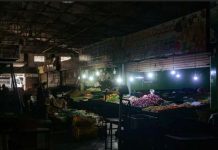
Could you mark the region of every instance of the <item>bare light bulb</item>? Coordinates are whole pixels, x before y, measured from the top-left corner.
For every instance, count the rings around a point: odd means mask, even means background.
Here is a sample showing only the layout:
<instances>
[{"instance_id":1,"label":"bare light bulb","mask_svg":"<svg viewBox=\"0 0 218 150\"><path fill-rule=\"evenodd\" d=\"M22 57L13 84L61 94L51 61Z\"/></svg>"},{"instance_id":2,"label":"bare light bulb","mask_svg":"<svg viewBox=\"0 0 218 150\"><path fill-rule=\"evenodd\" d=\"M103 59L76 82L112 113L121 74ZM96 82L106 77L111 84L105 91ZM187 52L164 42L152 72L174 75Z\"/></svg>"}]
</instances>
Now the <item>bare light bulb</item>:
<instances>
[{"instance_id":1,"label":"bare light bulb","mask_svg":"<svg viewBox=\"0 0 218 150\"><path fill-rule=\"evenodd\" d=\"M180 74L176 74L176 78L180 78L182 76Z\"/></svg>"},{"instance_id":2,"label":"bare light bulb","mask_svg":"<svg viewBox=\"0 0 218 150\"><path fill-rule=\"evenodd\" d=\"M122 82L122 78L120 77L119 76L116 80L118 84L121 84Z\"/></svg>"},{"instance_id":3,"label":"bare light bulb","mask_svg":"<svg viewBox=\"0 0 218 150\"><path fill-rule=\"evenodd\" d=\"M175 75L176 73L175 69L174 71L173 69L171 72L171 75Z\"/></svg>"},{"instance_id":4,"label":"bare light bulb","mask_svg":"<svg viewBox=\"0 0 218 150\"><path fill-rule=\"evenodd\" d=\"M86 74L83 74L82 77L82 79L86 79Z\"/></svg>"},{"instance_id":5,"label":"bare light bulb","mask_svg":"<svg viewBox=\"0 0 218 150\"><path fill-rule=\"evenodd\" d=\"M197 75L194 75L193 80L197 81L199 78Z\"/></svg>"},{"instance_id":6,"label":"bare light bulb","mask_svg":"<svg viewBox=\"0 0 218 150\"><path fill-rule=\"evenodd\" d=\"M90 76L89 79L89 81L93 81L94 80L93 76Z\"/></svg>"},{"instance_id":7,"label":"bare light bulb","mask_svg":"<svg viewBox=\"0 0 218 150\"><path fill-rule=\"evenodd\" d=\"M216 70L211 70L211 75L214 76L216 75Z\"/></svg>"},{"instance_id":8,"label":"bare light bulb","mask_svg":"<svg viewBox=\"0 0 218 150\"><path fill-rule=\"evenodd\" d=\"M133 77L129 77L129 81L132 82L134 81L134 78Z\"/></svg>"},{"instance_id":9,"label":"bare light bulb","mask_svg":"<svg viewBox=\"0 0 218 150\"><path fill-rule=\"evenodd\" d=\"M100 72L98 71L96 71L96 76L100 76Z\"/></svg>"},{"instance_id":10,"label":"bare light bulb","mask_svg":"<svg viewBox=\"0 0 218 150\"><path fill-rule=\"evenodd\" d=\"M114 67L113 74L116 74L116 71Z\"/></svg>"},{"instance_id":11,"label":"bare light bulb","mask_svg":"<svg viewBox=\"0 0 218 150\"><path fill-rule=\"evenodd\" d=\"M147 75L147 77L151 79L152 77L153 79L154 74L151 72L150 71Z\"/></svg>"}]
</instances>

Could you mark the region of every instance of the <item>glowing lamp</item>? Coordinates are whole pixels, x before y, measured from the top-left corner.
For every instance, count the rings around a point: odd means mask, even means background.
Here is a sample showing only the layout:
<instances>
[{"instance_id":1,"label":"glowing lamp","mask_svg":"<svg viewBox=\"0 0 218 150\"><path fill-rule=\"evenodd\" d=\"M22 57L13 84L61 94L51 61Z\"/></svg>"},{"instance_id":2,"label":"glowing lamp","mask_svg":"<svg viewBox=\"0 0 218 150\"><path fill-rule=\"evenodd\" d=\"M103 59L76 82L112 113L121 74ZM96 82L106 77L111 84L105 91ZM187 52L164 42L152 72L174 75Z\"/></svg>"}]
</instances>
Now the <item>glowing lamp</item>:
<instances>
[{"instance_id":1,"label":"glowing lamp","mask_svg":"<svg viewBox=\"0 0 218 150\"><path fill-rule=\"evenodd\" d=\"M132 82L134 81L134 78L133 77L129 77L129 81Z\"/></svg>"},{"instance_id":2,"label":"glowing lamp","mask_svg":"<svg viewBox=\"0 0 218 150\"><path fill-rule=\"evenodd\" d=\"M116 80L118 84L121 84L123 81L121 77L118 77Z\"/></svg>"},{"instance_id":3,"label":"glowing lamp","mask_svg":"<svg viewBox=\"0 0 218 150\"><path fill-rule=\"evenodd\" d=\"M96 71L96 76L100 76L100 72L98 71Z\"/></svg>"},{"instance_id":4,"label":"glowing lamp","mask_svg":"<svg viewBox=\"0 0 218 150\"><path fill-rule=\"evenodd\" d=\"M211 70L211 74L212 76L216 75L216 70Z\"/></svg>"},{"instance_id":5,"label":"glowing lamp","mask_svg":"<svg viewBox=\"0 0 218 150\"><path fill-rule=\"evenodd\" d=\"M194 81L196 81L200 78L196 75L194 75L193 78Z\"/></svg>"},{"instance_id":6,"label":"glowing lamp","mask_svg":"<svg viewBox=\"0 0 218 150\"><path fill-rule=\"evenodd\" d=\"M175 75L176 73L175 69L174 71L173 69L170 73L172 74L170 75Z\"/></svg>"},{"instance_id":7,"label":"glowing lamp","mask_svg":"<svg viewBox=\"0 0 218 150\"><path fill-rule=\"evenodd\" d=\"M154 77L154 74L151 72L150 71L147 75L147 77L151 79L152 78Z\"/></svg>"},{"instance_id":8,"label":"glowing lamp","mask_svg":"<svg viewBox=\"0 0 218 150\"><path fill-rule=\"evenodd\" d=\"M86 74L83 74L82 77L82 79L86 79L87 75L86 77Z\"/></svg>"},{"instance_id":9,"label":"glowing lamp","mask_svg":"<svg viewBox=\"0 0 218 150\"><path fill-rule=\"evenodd\" d=\"M90 76L89 79L89 81L93 81L94 80L93 76Z\"/></svg>"},{"instance_id":10,"label":"glowing lamp","mask_svg":"<svg viewBox=\"0 0 218 150\"><path fill-rule=\"evenodd\" d=\"M180 74L176 74L176 78L180 78L182 76Z\"/></svg>"}]
</instances>

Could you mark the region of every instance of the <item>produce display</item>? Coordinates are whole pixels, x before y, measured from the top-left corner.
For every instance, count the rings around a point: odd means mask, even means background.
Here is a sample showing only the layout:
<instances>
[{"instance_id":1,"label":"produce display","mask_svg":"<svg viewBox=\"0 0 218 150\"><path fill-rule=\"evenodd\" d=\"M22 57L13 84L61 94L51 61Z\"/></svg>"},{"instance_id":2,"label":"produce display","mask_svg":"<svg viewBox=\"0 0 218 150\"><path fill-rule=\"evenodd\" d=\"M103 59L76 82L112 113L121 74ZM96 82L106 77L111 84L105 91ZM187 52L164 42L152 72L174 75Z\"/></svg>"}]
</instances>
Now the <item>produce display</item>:
<instances>
[{"instance_id":1,"label":"produce display","mask_svg":"<svg viewBox=\"0 0 218 150\"><path fill-rule=\"evenodd\" d=\"M75 111L71 114L73 115L72 118L73 134L76 139L92 138L97 136L98 130L97 125L100 118L99 116L93 113L89 113L83 110L79 110Z\"/></svg>"},{"instance_id":2,"label":"produce display","mask_svg":"<svg viewBox=\"0 0 218 150\"><path fill-rule=\"evenodd\" d=\"M47 111L48 115L53 116L55 113L60 112L67 109L67 101L63 98L56 98L52 96L51 95L48 99L47 98L45 103L47 107Z\"/></svg>"},{"instance_id":3,"label":"produce display","mask_svg":"<svg viewBox=\"0 0 218 150\"><path fill-rule=\"evenodd\" d=\"M119 103L119 95L117 93L113 93L111 94L107 94L106 97L106 102L117 103ZM105 97L104 96L104 98L105 98Z\"/></svg>"},{"instance_id":4,"label":"produce display","mask_svg":"<svg viewBox=\"0 0 218 150\"><path fill-rule=\"evenodd\" d=\"M157 106L151 106L143 108L143 111L155 112L159 112L163 111L176 109L181 108L191 108L199 106L201 106L206 103L203 103L195 101L196 102L190 102L192 103L186 102L187 103L177 104L173 103L168 105L164 105L163 107L163 105Z\"/></svg>"},{"instance_id":5,"label":"produce display","mask_svg":"<svg viewBox=\"0 0 218 150\"><path fill-rule=\"evenodd\" d=\"M88 99L86 100L91 99L93 98L93 94L86 92L84 95L84 99Z\"/></svg>"},{"instance_id":6,"label":"produce display","mask_svg":"<svg viewBox=\"0 0 218 150\"><path fill-rule=\"evenodd\" d=\"M204 104L208 104L209 100L208 101L208 97L205 93L203 96L198 94L194 94L188 90L180 90L174 91L176 90L156 91L156 92L152 89L151 89L149 94L148 94L143 95L142 91L140 95L131 96L127 95L123 97L128 101L123 101L124 104L129 104L134 107L144 108L143 109L144 111L157 112L181 108L187 108L200 106ZM116 91L107 91L106 96L105 98L105 92L102 92L100 88L91 87L82 93L79 91L74 91L72 94L74 100L105 100L106 98L106 102L115 103L119 103L119 93Z\"/></svg>"},{"instance_id":7,"label":"produce display","mask_svg":"<svg viewBox=\"0 0 218 150\"><path fill-rule=\"evenodd\" d=\"M129 96L131 97L126 97L126 100L127 98L130 102L131 105L134 101L138 101L139 98L135 96ZM128 103L126 101L123 103Z\"/></svg>"},{"instance_id":8,"label":"produce display","mask_svg":"<svg viewBox=\"0 0 218 150\"><path fill-rule=\"evenodd\" d=\"M159 112L167 110L178 109L178 108L182 108L185 106L174 104L169 104L171 105L161 106L151 106L143 108L143 111L155 112Z\"/></svg>"},{"instance_id":9,"label":"produce display","mask_svg":"<svg viewBox=\"0 0 218 150\"><path fill-rule=\"evenodd\" d=\"M74 110L72 113L73 116L77 116L86 117L94 118L95 119L99 118L99 116L93 113L88 112L84 110Z\"/></svg>"},{"instance_id":10,"label":"produce display","mask_svg":"<svg viewBox=\"0 0 218 150\"><path fill-rule=\"evenodd\" d=\"M154 94L147 94L149 95L145 95L139 98L134 97L130 97L130 99L129 99L132 106L139 107L143 107L154 106L159 105L164 102L164 100L158 96Z\"/></svg>"},{"instance_id":11,"label":"produce display","mask_svg":"<svg viewBox=\"0 0 218 150\"><path fill-rule=\"evenodd\" d=\"M99 88L93 87L89 87L91 88L86 89L86 91L93 92L101 92L101 89Z\"/></svg>"},{"instance_id":12,"label":"produce display","mask_svg":"<svg viewBox=\"0 0 218 150\"><path fill-rule=\"evenodd\" d=\"M84 93L80 92L82 91L76 90L70 93L70 97L78 97L82 95Z\"/></svg>"},{"instance_id":13,"label":"produce display","mask_svg":"<svg viewBox=\"0 0 218 150\"><path fill-rule=\"evenodd\" d=\"M84 93L80 92L82 91L76 90L74 91L69 94L70 95L70 99L71 98L75 101L85 100L84 99Z\"/></svg>"},{"instance_id":14,"label":"produce display","mask_svg":"<svg viewBox=\"0 0 218 150\"><path fill-rule=\"evenodd\" d=\"M71 98L75 101L82 101L80 100L86 101L92 99L96 99L100 100L98 99L103 99L103 95L104 95L100 90L100 88L88 88L88 89L83 92L82 92L78 90L73 91L70 95Z\"/></svg>"}]
</instances>

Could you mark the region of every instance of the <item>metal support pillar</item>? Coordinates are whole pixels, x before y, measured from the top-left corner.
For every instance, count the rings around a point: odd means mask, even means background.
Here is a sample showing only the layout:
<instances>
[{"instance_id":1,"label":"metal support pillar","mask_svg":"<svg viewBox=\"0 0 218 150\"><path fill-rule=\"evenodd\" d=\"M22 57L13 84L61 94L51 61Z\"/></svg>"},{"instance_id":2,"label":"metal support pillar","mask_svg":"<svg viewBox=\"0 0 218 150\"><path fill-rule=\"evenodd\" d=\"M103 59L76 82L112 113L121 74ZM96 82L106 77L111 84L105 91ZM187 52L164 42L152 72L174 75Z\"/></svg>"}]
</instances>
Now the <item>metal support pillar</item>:
<instances>
[{"instance_id":1,"label":"metal support pillar","mask_svg":"<svg viewBox=\"0 0 218 150\"><path fill-rule=\"evenodd\" d=\"M19 106L18 107L20 113L24 112L23 111L23 103L19 92L17 86L16 79L14 71L13 63L11 63L10 66L11 72L12 84L14 92L15 96L16 95L18 102Z\"/></svg>"},{"instance_id":2,"label":"metal support pillar","mask_svg":"<svg viewBox=\"0 0 218 150\"><path fill-rule=\"evenodd\" d=\"M121 133L122 119L122 105L123 93L120 93L119 96L119 118L118 131L119 136L118 141L118 150L122 149L120 148L121 144L121 140L120 137Z\"/></svg>"}]
</instances>

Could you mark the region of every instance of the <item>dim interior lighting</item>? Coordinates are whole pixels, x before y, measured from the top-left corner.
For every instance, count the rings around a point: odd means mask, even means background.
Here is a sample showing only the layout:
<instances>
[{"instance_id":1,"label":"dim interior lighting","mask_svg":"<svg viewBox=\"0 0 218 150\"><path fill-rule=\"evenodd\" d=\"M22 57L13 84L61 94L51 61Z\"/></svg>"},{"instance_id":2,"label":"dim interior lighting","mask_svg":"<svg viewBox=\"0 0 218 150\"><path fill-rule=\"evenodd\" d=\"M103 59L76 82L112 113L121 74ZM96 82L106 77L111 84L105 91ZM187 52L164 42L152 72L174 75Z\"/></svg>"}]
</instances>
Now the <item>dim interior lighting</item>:
<instances>
[{"instance_id":1,"label":"dim interior lighting","mask_svg":"<svg viewBox=\"0 0 218 150\"><path fill-rule=\"evenodd\" d=\"M176 78L180 78L182 76L180 74L176 74Z\"/></svg>"},{"instance_id":2,"label":"dim interior lighting","mask_svg":"<svg viewBox=\"0 0 218 150\"><path fill-rule=\"evenodd\" d=\"M193 77L193 80L196 81L200 78L195 74Z\"/></svg>"},{"instance_id":3,"label":"dim interior lighting","mask_svg":"<svg viewBox=\"0 0 218 150\"><path fill-rule=\"evenodd\" d=\"M152 78L154 77L154 74L151 72L150 71L147 75L147 77L151 79Z\"/></svg>"},{"instance_id":4,"label":"dim interior lighting","mask_svg":"<svg viewBox=\"0 0 218 150\"><path fill-rule=\"evenodd\" d=\"M78 78L80 81L80 76Z\"/></svg>"},{"instance_id":5,"label":"dim interior lighting","mask_svg":"<svg viewBox=\"0 0 218 150\"><path fill-rule=\"evenodd\" d=\"M212 76L216 75L216 70L211 70L211 74Z\"/></svg>"},{"instance_id":6,"label":"dim interior lighting","mask_svg":"<svg viewBox=\"0 0 218 150\"><path fill-rule=\"evenodd\" d=\"M69 56L61 56L60 59L61 57L61 62L70 60L72 58Z\"/></svg>"},{"instance_id":7,"label":"dim interior lighting","mask_svg":"<svg viewBox=\"0 0 218 150\"><path fill-rule=\"evenodd\" d=\"M134 81L134 79L131 75L131 77L129 77L129 81L132 82Z\"/></svg>"},{"instance_id":8,"label":"dim interior lighting","mask_svg":"<svg viewBox=\"0 0 218 150\"><path fill-rule=\"evenodd\" d=\"M93 76L90 76L89 79L89 81L93 81L94 80Z\"/></svg>"},{"instance_id":9,"label":"dim interior lighting","mask_svg":"<svg viewBox=\"0 0 218 150\"><path fill-rule=\"evenodd\" d=\"M87 75L86 77L86 74L83 74L82 77L82 79L86 79Z\"/></svg>"},{"instance_id":10,"label":"dim interior lighting","mask_svg":"<svg viewBox=\"0 0 218 150\"><path fill-rule=\"evenodd\" d=\"M172 74L170 75L175 75L176 73L175 69L174 71L173 69L170 73Z\"/></svg>"},{"instance_id":11,"label":"dim interior lighting","mask_svg":"<svg viewBox=\"0 0 218 150\"><path fill-rule=\"evenodd\" d=\"M117 78L116 80L118 84L121 84L123 81L121 77L120 76L118 77Z\"/></svg>"},{"instance_id":12,"label":"dim interior lighting","mask_svg":"<svg viewBox=\"0 0 218 150\"><path fill-rule=\"evenodd\" d=\"M116 74L116 71L114 67L113 74Z\"/></svg>"},{"instance_id":13,"label":"dim interior lighting","mask_svg":"<svg viewBox=\"0 0 218 150\"><path fill-rule=\"evenodd\" d=\"M100 76L100 72L98 71L96 71L96 76Z\"/></svg>"},{"instance_id":14,"label":"dim interior lighting","mask_svg":"<svg viewBox=\"0 0 218 150\"><path fill-rule=\"evenodd\" d=\"M25 64L23 63L13 63L13 67L24 67Z\"/></svg>"},{"instance_id":15,"label":"dim interior lighting","mask_svg":"<svg viewBox=\"0 0 218 150\"><path fill-rule=\"evenodd\" d=\"M140 76L138 76L134 78L138 79L143 79L145 77Z\"/></svg>"}]
</instances>

